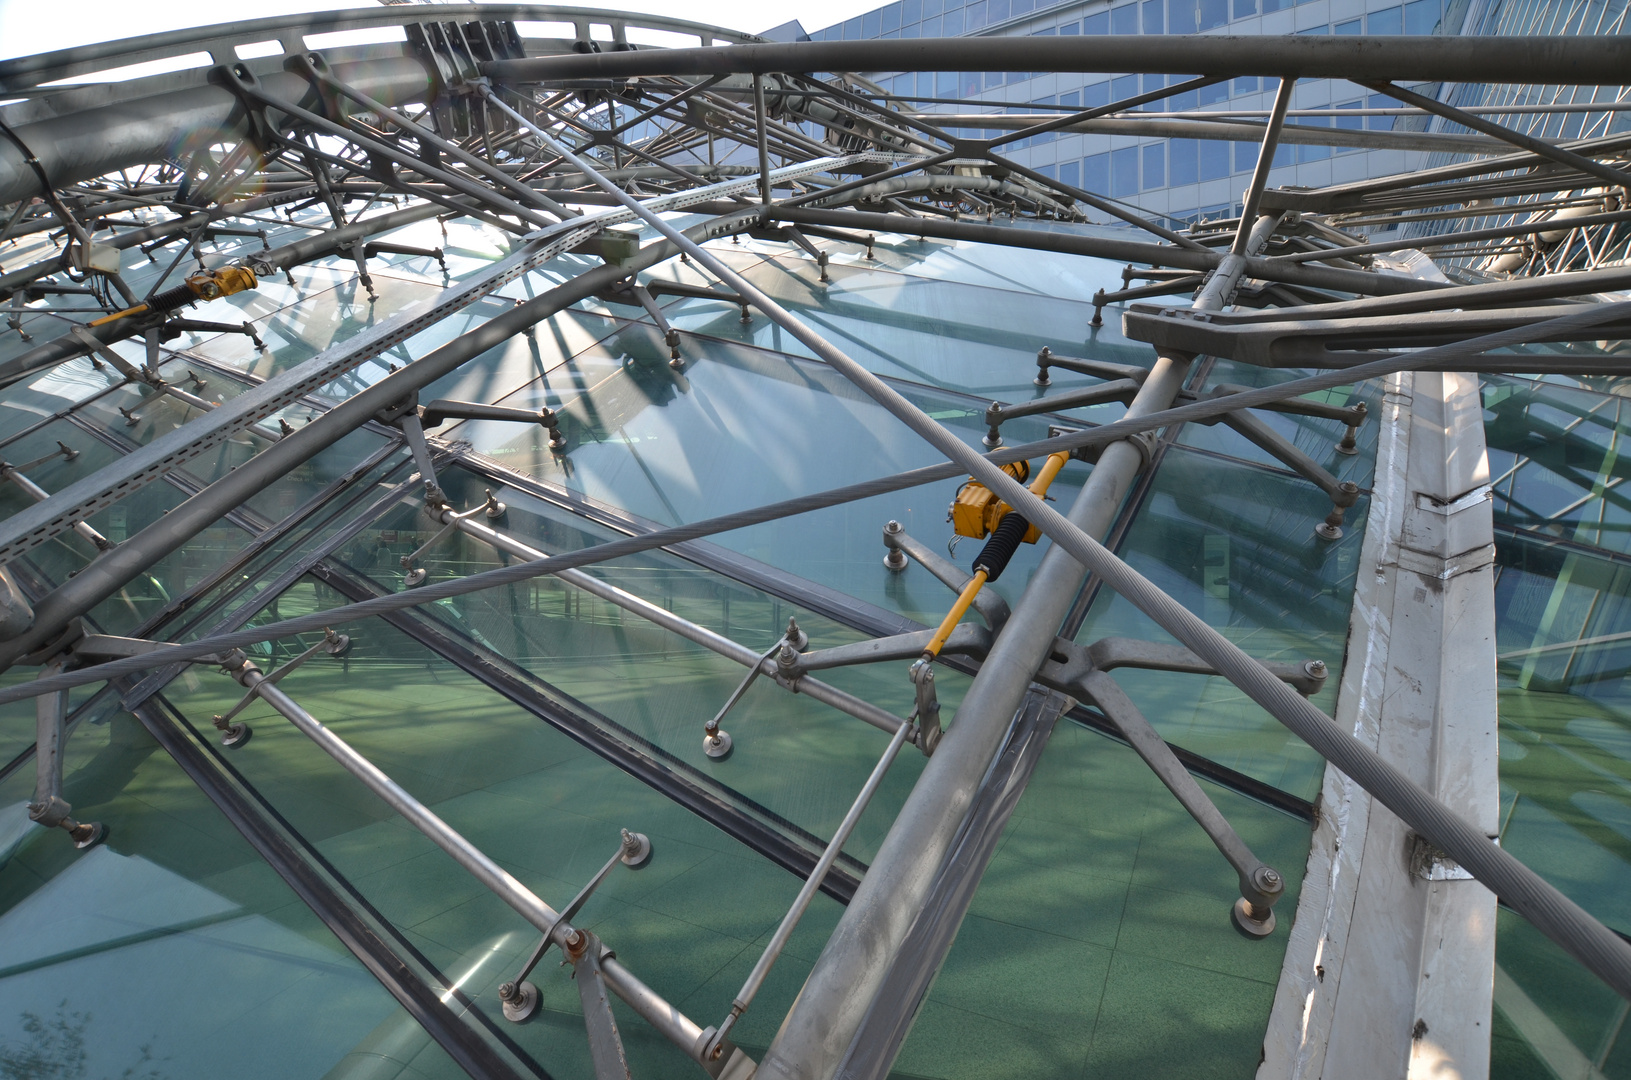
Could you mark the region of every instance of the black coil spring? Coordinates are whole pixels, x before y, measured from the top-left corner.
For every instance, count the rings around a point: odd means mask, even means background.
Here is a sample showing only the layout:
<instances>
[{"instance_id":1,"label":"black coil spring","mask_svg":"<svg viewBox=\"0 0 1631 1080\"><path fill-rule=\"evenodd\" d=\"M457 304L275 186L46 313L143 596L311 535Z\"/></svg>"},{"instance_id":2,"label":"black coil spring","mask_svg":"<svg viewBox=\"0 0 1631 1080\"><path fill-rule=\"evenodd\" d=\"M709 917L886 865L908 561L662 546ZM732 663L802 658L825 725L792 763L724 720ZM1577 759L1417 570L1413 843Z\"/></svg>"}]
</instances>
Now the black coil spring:
<instances>
[{"instance_id":1,"label":"black coil spring","mask_svg":"<svg viewBox=\"0 0 1631 1080\"><path fill-rule=\"evenodd\" d=\"M1030 524L1024 516L1012 510L1004 517L973 561L974 571L985 570L988 582L994 582L1003 572L1029 530Z\"/></svg>"},{"instance_id":2,"label":"black coil spring","mask_svg":"<svg viewBox=\"0 0 1631 1080\"><path fill-rule=\"evenodd\" d=\"M150 311L167 312L177 309L198 299L195 294L187 285L181 285L156 294L147 302Z\"/></svg>"}]
</instances>

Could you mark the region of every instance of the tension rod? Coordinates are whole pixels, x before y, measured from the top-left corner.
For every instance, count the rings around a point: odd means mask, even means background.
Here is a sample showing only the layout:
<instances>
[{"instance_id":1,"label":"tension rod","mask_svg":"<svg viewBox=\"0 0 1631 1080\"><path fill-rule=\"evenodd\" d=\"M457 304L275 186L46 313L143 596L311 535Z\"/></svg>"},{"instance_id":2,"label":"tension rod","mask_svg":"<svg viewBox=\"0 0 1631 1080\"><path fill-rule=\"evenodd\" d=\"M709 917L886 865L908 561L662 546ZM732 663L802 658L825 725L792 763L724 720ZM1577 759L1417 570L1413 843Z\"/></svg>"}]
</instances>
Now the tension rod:
<instances>
[{"instance_id":1,"label":"tension rod","mask_svg":"<svg viewBox=\"0 0 1631 1080\"><path fill-rule=\"evenodd\" d=\"M554 924L545 933L516 976L500 986L498 992L505 1018L518 1023L531 1017L539 1004L540 996L536 985L526 980L550 946L555 925L573 919L619 862L637 870L648 864L652 854L652 846L648 836L625 829L621 830L618 849L596 874L557 916Z\"/></svg>"},{"instance_id":2,"label":"tension rod","mask_svg":"<svg viewBox=\"0 0 1631 1080\"><path fill-rule=\"evenodd\" d=\"M991 533L990 538L975 560L973 576L965 586L923 652L922 660L934 659L985 584L998 578L1031 528L1029 521L1016 511L1010 510ZM1059 452L1049 456L1029 490L1040 498L1044 496L1052 482L1069 458L1069 453Z\"/></svg>"}]
</instances>

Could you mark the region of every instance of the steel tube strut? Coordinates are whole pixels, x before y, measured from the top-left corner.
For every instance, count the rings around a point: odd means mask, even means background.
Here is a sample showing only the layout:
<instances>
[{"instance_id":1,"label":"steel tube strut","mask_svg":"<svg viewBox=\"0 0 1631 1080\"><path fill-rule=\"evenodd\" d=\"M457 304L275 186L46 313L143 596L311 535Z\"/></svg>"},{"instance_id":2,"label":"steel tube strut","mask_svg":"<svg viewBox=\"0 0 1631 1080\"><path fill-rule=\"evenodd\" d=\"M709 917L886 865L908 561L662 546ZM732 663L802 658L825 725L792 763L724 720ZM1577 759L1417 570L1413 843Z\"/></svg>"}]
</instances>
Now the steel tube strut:
<instances>
[{"instance_id":1,"label":"steel tube strut","mask_svg":"<svg viewBox=\"0 0 1631 1080\"><path fill-rule=\"evenodd\" d=\"M91 179L121 169L161 160L178 153L178 133L187 133L180 143L186 146L241 142L249 133L250 123L236 95L223 86L203 85L181 91L124 101L70 115L19 125L15 133L33 152L54 184L63 185ZM431 88L425 68L417 59L402 57L335 66L337 77L392 105L425 100ZM25 163L20 150L9 140L0 140L0 205L45 194L37 173ZM263 85L275 95L293 101L315 101L317 91L301 77L284 71L267 74Z\"/></svg>"},{"instance_id":2,"label":"steel tube strut","mask_svg":"<svg viewBox=\"0 0 1631 1080\"><path fill-rule=\"evenodd\" d=\"M1631 68L1631 42L1615 37L1457 37L1435 36L1362 37L1332 36L1115 35L1110 36L934 38L863 41L777 43L708 48L612 52L490 61L480 65L483 74L499 79L525 81L560 79L735 73L799 73L817 71L994 71L1027 70L1106 73L1188 73L1371 80L1497 82L1573 85L1620 85Z\"/></svg>"}]
</instances>

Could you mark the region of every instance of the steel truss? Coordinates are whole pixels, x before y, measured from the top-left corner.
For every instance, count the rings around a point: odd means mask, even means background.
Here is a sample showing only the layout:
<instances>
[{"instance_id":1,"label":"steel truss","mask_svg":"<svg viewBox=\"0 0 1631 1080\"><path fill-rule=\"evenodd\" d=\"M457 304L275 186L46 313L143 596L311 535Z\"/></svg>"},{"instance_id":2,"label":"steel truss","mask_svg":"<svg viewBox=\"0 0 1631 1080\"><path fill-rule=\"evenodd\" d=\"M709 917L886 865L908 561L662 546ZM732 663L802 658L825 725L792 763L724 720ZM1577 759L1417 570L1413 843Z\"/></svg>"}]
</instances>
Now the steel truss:
<instances>
[{"instance_id":1,"label":"steel truss","mask_svg":"<svg viewBox=\"0 0 1631 1080\"><path fill-rule=\"evenodd\" d=\"M206 28L0 63L0 202L0 301L8 304L0 385L15 387L81 357L197 415L53 494L27 478L38 462L0 464L0 475L38 502L1 525L0 666L42 664L39 679L0 691L0 702L38 700L36 819L89 846L101 836L61 798L67 688L106 682L331 925L473 1076L524 1070L501 1040L465 1034L418 980L395 974L339 898L211 765L155 695L189 664L216 665L292 723L535 927L575 967L598 1076L627 1075L608 990L714 1076L885 1076L1055 721L1091 702L1093 722L1134 746L1240 875L1235 924L1258 936L1273 929L1282 878L1253 854L1191 776L1207 764L1163 741L1109 674L1119 666L1222 675L1623 996L1631 998L1631 947L1305 698L1323 684L1324 666L1260 664L1104 547L1160 433L1187 422L1229 424L1319 489L1332 510L1310 545L1341 536L1344 512L1362 497L1254 416L1276 408L1332 425L1347 453L1368 411L1313 402L1306 395L1412 371L1623 374L1616 344L1629 323L1631 136L1607 133L1631 51L1625 38L1083 38L769 44L707 26L568 8L483 4L358 11ZM833 838L814 838L746 809L509 671L483 676L503 693L805 878L805 887L727 1013L710 1027L681 1015L572 918L584 896L557 911L461 836L275 684L292 665L344 647L330 627L384 617L475 672L474 653L411 614L421 604L548 575L745 666L744 683L763 677L889 733L891 741ZM572 449L559 417L474 402L418 403L418 392L492 348L592 296L650 319L681 370L696 336L668 324L658 295L717 299L775 324L943 454L949 463L678 527L626 527L627 537L560 555L506 532L497 500L454 506L436 473L492 467L425 432L453 415L543 425L557 454ZM708 242L744 234L786 243L827 272L831 244L871 248L882 233L1125 260L1125 288L1092 297L1097 308L1125 303L1124 333L1154 348L1153 366L1114 365L1041 350L1037 385L1056 367L1104 381L1033 405L983 402L992 450L982 455L741 275ZM773 645L738 643L582 569L660 547L793 597L817 595L782 569L737 565L701 537L968 474L1050 541L1031 585L1013 611L892 522L883 537L891 570L916 563L980 611L986 627L893 625L843 598L817 597L869 640L815 651L794 622ZM413 476L368 513L414 498L442 531L403 567L455 532L514 561L498 569L379 596L324 562L338 540L286 573L328 575L351 604L245 629L252 611L177 621L225 569L128 640L95 633L91 610L226 515L256 535L234 569L347 491L352 476L280 524L254 517L243 504L259 491L365 425L411 457ZM188 331L258 331L188 318L187 309L323 259L348 259L371 299L370 258L445 253L391 243L390 232L435 218L477 220L512 237L509 255L419 304L219 403L171 343ZM1008 148L1024 139L1065 130L1258 142L1259 160L1232 218L1183 226L1027 167ZM1056 115L991 115L984 100L907 102L885 96L864 72L1015 69L1200 75L1108 105ZM846 900L847 912L763 1062L753 1063L729 1038L817 889ZM600 255L602 262L330 404L310 396L567 250ZM1431 169L1311 191L1269 187L1279 142L1401 149L1435 155ZM1419 130L1383 133L1297 125L1291 90L1300 78L1347 79L1397 101ZM845 841L897 753L910 742L929 759L869 869L842 853ZM1459 82L1615 88L1606 104L1519 103L1492 115L1400 86ZM1074 642L1084 588L1111 587L1182 643ZM1150 113L1163 98L1243 74L1278 78L1276 105L1266 116ZM814 671L919 657L907 718L819 681ZM188 496L156 524L113 544L84 519L162 479ZM1095 462L1075 504L1062 514L1000 466L1053 454ZM1124 419L1004 449L1003 421L1105 400L1125 403ZM1325 371L1262 388L1189 389L1200 356ZM73 533L83 540L80 571L52 588L29 569L30 551ZM232 439L251 446L249 459L208 485L182 479L184 465ZM97 72L202 51L211 64L127 83L94 82ZM243 647L322 631L326 638L270 673L246 661ZM400 26L403 43L309 49L306 33ZM933 664L975 673L955 719L941 721ZM1548 117L1572 109L1596 120L1567 142L1546 134ZM708 276L707 287L655 278L652 272L679 257ZM505 986L505 1015L525 1017L531 963ZM656 49L632 43L648 30L695 37L699 48ZM730 698L705 730L711 756L727 753ZM522 38L518 19L571 23L569 38ZM1401 271L1415 251L1432 253L1451 279ZM601 876L643 859L628 833ZM276 40L284 55L241 60L238 44ZM249 738L232 711L217 719L230 747ZM313 419L297 429L278 414L302 401ZM267 226L310 233L273 248ZM137 364L115 347L129 340L146 350ZM642 245L629 222L661 236ZM175 646L186 624L205 636Z\"/></svg>"}]
</instances>

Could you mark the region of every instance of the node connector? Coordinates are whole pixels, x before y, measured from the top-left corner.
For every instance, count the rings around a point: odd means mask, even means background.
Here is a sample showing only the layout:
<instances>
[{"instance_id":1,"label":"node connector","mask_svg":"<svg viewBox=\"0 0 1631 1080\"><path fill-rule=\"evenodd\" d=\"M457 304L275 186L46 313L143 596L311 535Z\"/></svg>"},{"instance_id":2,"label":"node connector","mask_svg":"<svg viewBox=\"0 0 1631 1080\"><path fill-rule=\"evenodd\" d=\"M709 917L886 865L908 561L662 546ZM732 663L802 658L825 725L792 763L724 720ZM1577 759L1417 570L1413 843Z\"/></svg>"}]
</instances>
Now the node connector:
<instances>
[{"instance_id":1,"label":"node connector","mask_svg":"<svg viewBox=\"0 0 1631 1080\"><path fill-rule=\"evenodd\" d=\"M887 550L883 563L886 569L893 573L898 573L904 571L909 563L907 556L897 547L893 545L892 539L903 532L903 527L897 520L889 520L884 527L884 540Z\"/></svg>"},{"instance_id":2,"label":"node connector","mask_svg":"<svg viewBox=\"0 0 1631 1080\"><path fill-rule=\"evenodd\" d=\"M1354 412L1358 414L1356 423L1347 426L1343 439L1335 446L1335 450L1341 454L1350 456L1358 454L1356 439L1358 427L1363 424L1368 413L1368 408L1362 400L1353 406Z\"/></svg>"},{"instance_id":3,"label":"node connector","mask_svg":"<svg viewBox=\"0 0 1631 1080\"><path fill-rule=\"evenodd\" d=\"M653 850L650 839L645 835L624 828L621 832L622 842L622 862L632 869L641 869L649 863Z\"/></svg>"},{"instance_id":4,"label":"node connector","mask_svg":"<svg viewBox=\"0 0 1631 1080\"><path fill-rule=\"evenodd\" d=\"M536 986L528 980L519 983L507 982L501 985L498 992L504 1017L509 1021L519 1023L528 1019L536 1013L540 1000L540 996Z\"/></svg>"},{"instance_id":5,"label":"node connector","mask_svg":"<svg viewBox=\"0 0 1631 1080\"><path fill-rule=\"evenodd\" d=\"M1314 528L1315 535L1322 540L1335 541L1343 536L1342 526L1347 508L1353 506L1357 501L1359 489L1356 484L1350 481L1344 481L1338 485L1338 495L1333 501L1332 509L1325 520Z\"/></svg>"},{"instance_id":6,"label":"node connector","mask_svg":"<svg viewBox=\"0 0 1631 1080\"><path fill-rule=\"evenodd\" d=\"M799 627L793 617L789 617L787 630L784 636L786 641L797 652L803 652L807 650L809 645L809 638Z\"/></svg>"},{"instance_id":7,"label":"node connector","mask_svg":"<svg viewBox=\"0 0 1631 1080\"><path fill-rule=\"evenodd\" d=\"M1276 922L1273 905L1284 893L1284 881L1280 874L1271 867L1260 865L1253 870L1249 878L1242 878L1242 897L1232 906L1231 915L1235 928L1248 937L1259 939L1268 937L1275 930Z\"/></svg>"}]
</instances>

